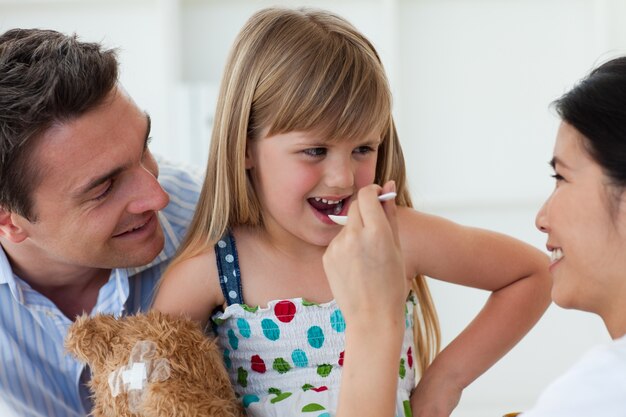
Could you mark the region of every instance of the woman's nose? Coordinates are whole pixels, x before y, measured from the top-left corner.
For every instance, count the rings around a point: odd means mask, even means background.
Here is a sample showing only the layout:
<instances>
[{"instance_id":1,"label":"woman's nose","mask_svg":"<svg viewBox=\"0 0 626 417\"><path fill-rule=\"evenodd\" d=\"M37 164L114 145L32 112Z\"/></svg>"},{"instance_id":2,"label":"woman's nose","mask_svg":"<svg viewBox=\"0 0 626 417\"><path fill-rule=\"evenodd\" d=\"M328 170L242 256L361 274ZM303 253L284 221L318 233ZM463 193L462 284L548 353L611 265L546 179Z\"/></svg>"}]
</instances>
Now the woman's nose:
<instances>
[{"instance_id":1,"label":"woman's nose","mask_svg":"<svg viewBox=\"0 0 626 417\"><path fill-rule=\"evenodd\" d=\"M549 225L547 219L547 207L549 203L549 198L541 207L536 216L535 223L536 228L540 231L544 233L548 233L549 229Z\"/></svg>"}]
</instances>

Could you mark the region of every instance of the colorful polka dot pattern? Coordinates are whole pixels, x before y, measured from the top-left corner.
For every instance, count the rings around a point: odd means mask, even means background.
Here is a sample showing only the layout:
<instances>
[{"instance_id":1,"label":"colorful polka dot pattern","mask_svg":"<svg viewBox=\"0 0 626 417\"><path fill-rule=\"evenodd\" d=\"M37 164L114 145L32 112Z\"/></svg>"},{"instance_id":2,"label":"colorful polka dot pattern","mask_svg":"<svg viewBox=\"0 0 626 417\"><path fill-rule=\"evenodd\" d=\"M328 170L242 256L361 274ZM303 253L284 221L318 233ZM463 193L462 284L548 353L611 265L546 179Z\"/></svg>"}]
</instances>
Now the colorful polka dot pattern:
<instances>
[{"instance_id":1,"label":"colorful polka dot pattern","mask_svg":"<svg viewBox=\"0 0 626 417\"><path fill-rule=\"evenodd\" d=\"M346 325L344 318L334 301L320 304L300 299L290 299L271 301L266 308L243 304L237 251L234 238L228 231L223 239L216 244L215 248L220 284L228 306L224 312L215 314L213 318L218 337L217 341L223 352L223 360L237 394L250 417L304 416L313 417L333 417L336 409L342 368L346 354L344 350ZM415 382L412 316L417 301L412 296L405 305L406 328L401 359L398 364L390 364L398 373L398 392L395 413L397 417L411 416L409 396Z\"/></svg>"},{"instance_id":2,"label":"colorful polka dot pattern","mask_svg":"<svg viewBox=\"0 0 626 417\"><path fill-rule=\"evenodd\" d=\"M212 318L217 327L218 342L223 350L224 361L234 386L249 416L273 416L284 415L320 417L332 417L336 406L343 363L346 324L342 314L334 302L323 304L311 303L301 299L272 301L266 309L237 304L230 305L225 312L217 314ZM399 381L397 416L406 416L406 405L415 380L413 349L412 314L415 302L409 301L406 310L406 330L402 358L397 365Z\"/></svg>"}]
</instances>

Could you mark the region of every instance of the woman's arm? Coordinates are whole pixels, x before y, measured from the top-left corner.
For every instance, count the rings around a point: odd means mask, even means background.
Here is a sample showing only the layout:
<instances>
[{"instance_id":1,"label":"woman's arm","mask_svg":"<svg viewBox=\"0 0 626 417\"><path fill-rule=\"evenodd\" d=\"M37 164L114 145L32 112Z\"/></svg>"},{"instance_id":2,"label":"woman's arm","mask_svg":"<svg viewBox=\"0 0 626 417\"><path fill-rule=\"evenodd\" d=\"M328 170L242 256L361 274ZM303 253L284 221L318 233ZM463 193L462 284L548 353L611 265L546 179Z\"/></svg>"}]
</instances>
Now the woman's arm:
<instances>
[{"instance_id":1,"label":"woman's arm","mask_svg":"<svg viewBox=\"0 0 626 417\"><path fill-rule=\"evenodd\" d=\"M324 266L332 291L346 322L346 344L339 403L336 417L390 417L395 415L398 378L397 370L404 331L404 304L410 283L405 278L404 263L397 233L394 202L387 202L382 206L376 197L380 192L380 187L370 186L359 190L358 200L353 202L349 210L348 223L329 246L324 257ZM385 185L383 192L393 191L393 183Z\"/></svg>"},{"instance_id":2,"label":"woman's arm","mask_svg":"<svg viewBox=\"0 0 626 417\"><path fill-rule=\"evenodd\" d=\"M406 208L399 215L399 221L402 226L401 240L407 262L407 270L461 285L488 290L492 292L484 307L475 318L437 357L423 375L412 397L413 416L449 416L459 400L463 389L489 368L506 353L527 333L543 314L550 302L551 281L549 276L547 256L529 245L508 236L480 229L464 227L438 217L426 215Z\"/></svg>"}]
</instances>

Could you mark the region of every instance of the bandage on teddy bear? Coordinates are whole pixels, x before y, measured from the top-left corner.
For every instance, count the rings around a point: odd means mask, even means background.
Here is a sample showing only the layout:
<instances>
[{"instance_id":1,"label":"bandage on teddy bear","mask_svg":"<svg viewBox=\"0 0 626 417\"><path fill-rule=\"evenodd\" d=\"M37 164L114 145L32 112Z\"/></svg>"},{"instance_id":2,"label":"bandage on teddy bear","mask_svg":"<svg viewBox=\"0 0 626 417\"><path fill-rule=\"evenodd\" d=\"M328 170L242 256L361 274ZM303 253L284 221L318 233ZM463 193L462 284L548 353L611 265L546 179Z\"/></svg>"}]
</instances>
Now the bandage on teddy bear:
<instances>
[{"instance_id":1,"label":"bandage on teddy bear","mask_svg":"<svg viewBox=\"0 0 626 417\"><path fill-rule=\"evenodd\" d=\"M133 416L154 417L239 417L244 415L224 368L222 357L214 342L204 334L197 323L182 318L176 319L156 311L117 319L111 315L81 316L71 326L65 341L66 349L77 358L89 366L92 376L89 385L93 398L92 416L97 417L129 417Z\"/></svg>"}]
</instances>

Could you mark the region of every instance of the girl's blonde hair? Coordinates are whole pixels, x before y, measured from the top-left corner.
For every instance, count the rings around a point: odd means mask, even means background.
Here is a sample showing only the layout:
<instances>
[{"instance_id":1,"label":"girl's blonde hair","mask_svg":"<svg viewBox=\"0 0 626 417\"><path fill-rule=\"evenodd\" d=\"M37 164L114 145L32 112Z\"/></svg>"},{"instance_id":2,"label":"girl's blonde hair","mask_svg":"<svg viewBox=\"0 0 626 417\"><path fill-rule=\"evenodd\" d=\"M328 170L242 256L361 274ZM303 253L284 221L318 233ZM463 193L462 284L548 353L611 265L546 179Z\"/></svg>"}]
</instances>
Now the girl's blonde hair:
<instances>
[{"instance_id":1,"label":"girl's blonde hair","mask_svg":"<svg viewBox=\"0 0 626 417\"><path fill-rule=\"evenodd\" d=\"M372 44L347 21L326 11L307 9L268 8L255 13L247 22L236 39L226 65L217 104L206 175L195 215L175 263L192 257L212 247L230 226L244 225L263 227L263 221L260 204L245 167L246 141L260 139L262 129L269 129L267 135L297 131L312 131L329 140L358 139L376 131L380 131L382 140L378 153L375 181L378 185L394 179L398 194L397 205L412 207L406 184L404 160L391 114L391 94L381 61ZM419 302L420 312L415 321L416 346L420 370L424 370L439 349L439 325L431 296L423 276L416 276L414 290Z\"/></svg>"}]
</instances>

